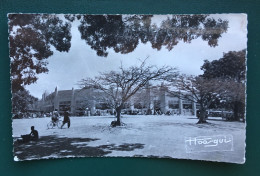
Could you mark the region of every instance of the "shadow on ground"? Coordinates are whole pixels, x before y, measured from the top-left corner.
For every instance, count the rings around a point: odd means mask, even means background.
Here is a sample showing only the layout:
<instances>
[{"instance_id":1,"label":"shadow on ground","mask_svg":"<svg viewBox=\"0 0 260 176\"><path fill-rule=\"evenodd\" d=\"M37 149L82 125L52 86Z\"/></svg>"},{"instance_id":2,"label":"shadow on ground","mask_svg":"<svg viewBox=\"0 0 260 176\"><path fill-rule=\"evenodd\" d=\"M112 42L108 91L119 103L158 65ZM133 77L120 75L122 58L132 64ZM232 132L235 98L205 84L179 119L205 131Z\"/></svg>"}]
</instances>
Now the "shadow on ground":
<instances>
[{"instance_id":1,"label":"shadow on ground","mask_svg":"<svg viewBox=\"0 0 260 176\"><path fill-rule=\"evenodd\" d=\"M212 120L211 119L206 121L208 122L206 123L199 124L195 123L186 123L170 122L163 122L159 124L165 126L170 126L177 127L177 126L181 127L185 127L187 128L192 127L204 129L213 129L213 128L217 130L241 130L241 126L240 125L238 126L222 126L219 122L218 124L214 123L214 120ZM221 122L225 123L228 121L221 121ZM236 123L238 122L234 122L232 123ZM215 120L215 121L219 121L217 120Z\"/></svg>"},{"instance_id":2,"label":"shadow on ground","mask_svg":"<svg viewBox=\"0 0 260 176\"><path fill-rule=\"evenodd\" d=\"M27 143L23 143L15 141L14 144L14 155L20 160L40 159L47 158L51 158L74 157L97 157L104 156L107 154L112 153L113 150L126 151L132 151L132 150L144 148L144 144L134 143L136 144L131 144L127 143L117 146L114 144L97 146L95 147L87 145L92 141L95 141L100 139L92 138L74 138L58 137L53 135L51 136L45 136L41 137L38 141L31 141Z\"/></svg>"},{"instance_id":3,"label":"shadow on ground","mask_svg":"<svg viewBox=\"0 0 260 176\"><path fill-rule=\"evenodd\" d=\"M137 143L133 144L125 143L124 144L117 146L114 144L106 145L102 145L98 147L101 149L115 150L118 151L132 151L136 149L140 149L144 148L144 144Z\"/></svg>"}]
</instances>

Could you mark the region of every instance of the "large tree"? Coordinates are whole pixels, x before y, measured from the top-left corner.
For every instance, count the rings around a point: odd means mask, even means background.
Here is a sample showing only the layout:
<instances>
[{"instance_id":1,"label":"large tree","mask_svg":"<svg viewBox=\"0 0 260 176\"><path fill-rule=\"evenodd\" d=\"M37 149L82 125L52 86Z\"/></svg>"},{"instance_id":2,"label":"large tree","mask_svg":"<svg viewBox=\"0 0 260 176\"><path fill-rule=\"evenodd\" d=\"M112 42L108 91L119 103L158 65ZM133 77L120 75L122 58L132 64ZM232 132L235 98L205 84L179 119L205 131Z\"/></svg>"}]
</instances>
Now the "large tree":
<instances>
[{"instance_id":1,"label":"large tree","mask_svg":"<svg viewBox=\"0 0 260 176\"><path fill-rule=\"evenodd\" d=\"M106 98L106 102L112 106L116 111L117 116L116 126L121 125L121 121L120 119L121 115L121 111L125 103L151 80L160 80L165 79L170 76L174 78L177 74L176 69L169 67L164 66L164 67L159 68L155 66L147 66L144 61L138 66L132 66L128 68L124 68L121 64L119 71L113 71L102 73L98 76L93 79L92 78L88 78L81 80L79 84L84 88L92 88L100 90L104 93Z\"/></svg>"},{"instance_id":2,"label":"large tree","mask_svg":"<svg viewBox=\"0 0 260 176\"><path fill-rule=\"evenodd\" d=\"M38 99L29 94L30 93L26 90L20 90L12 94L13 95L12 98L12 112L15 114L19 113L23 113L29 110L30 109L30 105L31 107Z\"/></svg>"},{"instance_id":3,"label":"large tree","mask_svg":"<svg viewBox=\"0 0 260 176\"><path fill-rule=\"evenodd\" d=\"M204 72L202 76L203 78L207 79L211 79L220 78L226 80L227 83L228 81L229 86L227 87L226 92L227 92L223 98L222 96L222 104L225 108L229 108L233 110L234 116L234 120L240 120L240 118L244 118L245 106L245 82L246 76L245 78L246 70L246 50L243 50L239 51L231 51L227 53L224 53L223 57L218 60L214 60L210 62L206 60L201 68Z\"/></svg>"},{"instance_id":4,"label":"large tree","mask_svg":"<svg viewBox=\"0 0 260 176\"><path fill-rule=\"evenodd\" d=\"M198 123L206 123L207 111L217 98L224 96L226 94L226 90L228 85L226 81L222 79L217 78L211 79L206 79L200 76L193 76L181 75L176 79L168 79L169 83L168 87L167 92L173 95L178 97L183 100L187 100L195 103L199 105L200 109L199 110L199 119Z\"/></svg>"},{"instance_id":5,"label":"large tree","mask_svg":"<svg viewBox=\"0 0 260 176\"><path fill-rule=\"evenodd\" d=\"M12 91L15 92L24 90L24 86L37 82L37 74L49 72L47 66L48 62L47 58L53 54L51 47L52 46L57 50L61 52L68 52L71 45L71 35L70 31L71 25L63 20L61 16L46 14L8 14L9 22L9 32L11 67L11 71Z\"/></svg>"}]
</instances>

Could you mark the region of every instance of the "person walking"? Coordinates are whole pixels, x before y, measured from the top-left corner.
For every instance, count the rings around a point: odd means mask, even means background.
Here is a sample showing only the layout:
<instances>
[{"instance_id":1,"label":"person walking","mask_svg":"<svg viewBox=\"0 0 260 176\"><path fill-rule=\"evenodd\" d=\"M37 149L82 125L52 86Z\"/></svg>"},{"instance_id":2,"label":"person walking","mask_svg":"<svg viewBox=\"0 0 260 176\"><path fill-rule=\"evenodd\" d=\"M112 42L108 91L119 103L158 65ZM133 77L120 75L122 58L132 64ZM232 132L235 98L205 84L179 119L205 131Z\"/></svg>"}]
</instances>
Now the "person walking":
<instances>
[{"instance_id":1,"label":"person walking","mask_svg":"<svg viewBox=\"0 0 260 176\"><path fill-rule=\"evenodd\" d=\"M70 127L70 123L69 112L67 111L65 111L64 114L63 125L62 123L61 129L67 122L68 129Z\"/></svg>"}]
</instances>

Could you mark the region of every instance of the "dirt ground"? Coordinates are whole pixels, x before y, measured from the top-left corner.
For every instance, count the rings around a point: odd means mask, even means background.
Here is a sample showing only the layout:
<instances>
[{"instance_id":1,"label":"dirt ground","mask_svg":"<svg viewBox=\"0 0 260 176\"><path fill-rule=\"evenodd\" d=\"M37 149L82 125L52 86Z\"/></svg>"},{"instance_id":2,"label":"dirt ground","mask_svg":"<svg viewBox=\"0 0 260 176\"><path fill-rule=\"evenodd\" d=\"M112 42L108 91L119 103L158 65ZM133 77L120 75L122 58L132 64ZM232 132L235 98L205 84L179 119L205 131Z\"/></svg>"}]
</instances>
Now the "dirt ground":
<instances>
[{"instance_id":1,"label":"dirt ground","mask_svg":"<svg viewBox=\"0 0 260 176\"><path fill-rule=\"evenodd\" d=\"M28 143L24 143L14 142L14 154L15 160L24 160L71 157L103 157L116 156L173 158L177 158L203 160L228 162L239 163L243 163L245 154L245 124L240 122L229 122L223 121L219 118L212 118L208 120L209 124L195 124L199 120L191 116L143 116L138 115L134 116L123 116L122 120L126 125L114 128L110 127L110 123L115 117L103 116L77 117L71 117L71 127L62 129L55 128L53 129L47 129L47 124L51 118L17 119L13 119L13 137L15 142L22 134L30 134L30 126L35 126L35 129L39 131L40 139L36 142L32 141ZM187 153L185 149L185 137L211 136L216 135L233 135L233 151L198 152Z\"/></svg>"}]
</instances>

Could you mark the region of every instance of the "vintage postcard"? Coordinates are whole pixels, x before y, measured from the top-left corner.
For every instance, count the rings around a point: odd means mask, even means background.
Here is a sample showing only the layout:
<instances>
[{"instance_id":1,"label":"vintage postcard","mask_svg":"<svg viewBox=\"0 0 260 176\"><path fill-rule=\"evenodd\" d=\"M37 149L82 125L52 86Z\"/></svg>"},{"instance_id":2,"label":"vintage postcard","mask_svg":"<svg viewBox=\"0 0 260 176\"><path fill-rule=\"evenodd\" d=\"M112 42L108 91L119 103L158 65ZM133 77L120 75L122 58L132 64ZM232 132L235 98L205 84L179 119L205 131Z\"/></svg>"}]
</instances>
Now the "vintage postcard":
<instances>
[{"instance_id":1,"label":"vintage postcard","mask_svg":"<svg viewBox=\"0 0 260 176\"><path fill-rule=\"evenodd\" d=\"M76 157L147 157L188 159L236 163L243 164L245 160L246 118L246 65L247 43L247 14L155 15L95 15L73 14L8 14L10 56L12 95L12 107L13 149L15 161Z\"/></svg>"}]
</instances>

